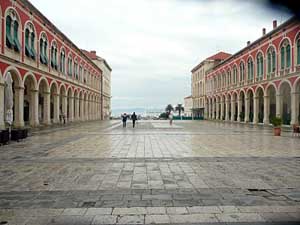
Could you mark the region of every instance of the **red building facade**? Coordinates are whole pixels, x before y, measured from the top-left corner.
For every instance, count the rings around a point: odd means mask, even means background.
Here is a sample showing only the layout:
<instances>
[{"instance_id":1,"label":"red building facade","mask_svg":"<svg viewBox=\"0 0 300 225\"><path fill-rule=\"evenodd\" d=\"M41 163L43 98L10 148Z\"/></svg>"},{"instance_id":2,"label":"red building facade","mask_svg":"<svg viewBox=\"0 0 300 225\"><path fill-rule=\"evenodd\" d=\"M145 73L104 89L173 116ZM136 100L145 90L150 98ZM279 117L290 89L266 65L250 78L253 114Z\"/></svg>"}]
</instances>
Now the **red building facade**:
<instances>
[{"instance_id":1,"label":"red building facade","mask_svg":"<svg viewBox=\"0 0 300 225\"><path fill-rule=\"evenodd\" d=\"M26 0L1 0L0 11L0 24L1 30L0 43L0 126L3 127L5 118L5 103L4 98L5 82L7 74L10 73L13 80L14 104L14 127L23 127L27 125L34 127L42 124L47 125L60 122L61 118L66 118L66 122L92 120L101 119L102 106L101 101L102 91L101 87L102 73L101 69L90 59L69 39L53 24L34 7L31 3Z\"/></svg>"},{"instance_id":2,"label":"red building facade","mask_svg":"<svg viewBox=\"0 0 300 225\"><path fill-rule=\"evenodd\" d=\"M273 21L273 30L267 33L265 29L262 30L262 37L252 43L248 42L246 47L222 62L206 73L206 95L207 99L206 104L206 117L210 119L245 122L269 124L272 117L281 117L285 125L295 124L299 124L300 92L300 22L292 18L279 26L277 26L277 21Z\"/></svg>"}]
</instances>

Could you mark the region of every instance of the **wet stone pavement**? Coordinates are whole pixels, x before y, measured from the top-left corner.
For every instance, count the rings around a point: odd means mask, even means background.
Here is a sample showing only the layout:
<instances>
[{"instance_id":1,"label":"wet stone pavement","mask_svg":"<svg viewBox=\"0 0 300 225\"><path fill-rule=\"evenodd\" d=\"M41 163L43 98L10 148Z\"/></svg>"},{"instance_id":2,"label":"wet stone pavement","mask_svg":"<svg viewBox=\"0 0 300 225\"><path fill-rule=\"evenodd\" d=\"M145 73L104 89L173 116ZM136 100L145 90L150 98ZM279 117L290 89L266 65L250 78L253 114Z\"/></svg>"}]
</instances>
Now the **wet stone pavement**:
<instances>
[{"instance_id":1,"label":"wet stone pavement","mask_svg":"<svg viewBox=\"0 0 300 225\"><path fill-rule=\"evenodd\" d=\"M29 138L21 142L0 147L0 224L19 225L88 225L111 224L149 224L252 225L271 225L300 224L300 137L292 137L292 133L284 132L282 137L273 137L271 129L258 126L202 121L176 121L171 128L166 121L139 121L134 130L129 122L127 129L122 128L119 121L107 121L80 124L36 132Z\"/></svg>"}]
</instances>

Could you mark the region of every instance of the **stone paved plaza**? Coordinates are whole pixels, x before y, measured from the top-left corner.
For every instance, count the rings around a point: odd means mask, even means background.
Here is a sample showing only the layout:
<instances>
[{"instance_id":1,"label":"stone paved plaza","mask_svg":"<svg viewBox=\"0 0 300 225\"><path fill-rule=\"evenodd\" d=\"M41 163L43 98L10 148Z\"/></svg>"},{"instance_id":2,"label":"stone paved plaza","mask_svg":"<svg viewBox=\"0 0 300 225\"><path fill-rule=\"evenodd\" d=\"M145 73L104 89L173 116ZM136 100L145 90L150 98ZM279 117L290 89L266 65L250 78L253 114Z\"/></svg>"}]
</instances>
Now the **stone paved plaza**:
<instances>
[{"instance_id":1,"label":"stone paved plaza","mask_svg":"<svg viewBox=\"0 0 300 225\"><path fill-rule=\"evenodd\" d=\"M275 224L300 224L300 138L292 137L292 133L284 132L282 137L274 137L270 128L256 127L240 124L219 123L202 121L176 121L171 128L166 121L139 121L135 130L131 126L130 122L125 130L118 121L109 121L80 124L36 132L27 140L0 147L0 224L19 225L72 225L125 224L224 224L264 225Z\"/></svg>"}]
</instances>

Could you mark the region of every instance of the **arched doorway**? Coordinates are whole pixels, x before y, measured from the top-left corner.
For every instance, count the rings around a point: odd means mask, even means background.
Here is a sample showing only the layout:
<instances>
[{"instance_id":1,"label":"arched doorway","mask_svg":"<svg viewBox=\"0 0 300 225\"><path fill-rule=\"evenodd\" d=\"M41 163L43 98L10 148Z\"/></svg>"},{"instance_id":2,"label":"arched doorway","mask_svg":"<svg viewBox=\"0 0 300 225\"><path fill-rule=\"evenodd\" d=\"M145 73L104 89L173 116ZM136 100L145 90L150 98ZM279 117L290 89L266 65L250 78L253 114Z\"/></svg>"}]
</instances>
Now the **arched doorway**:
<instances>
[{"instance_id":1,"label":"arched doorway","mask_svg":"<svg viewBox=\"0 0 300 225\"><path fill-rule=\"evenodd\" d=\"M49 87L48 83L46 79L42 79L39 84L39 90L38 88L39 93L38 100L38 114L39 122L44 124L49 125L50 123L50 94Z\"/></svg>"},{"instance_id":2,"label":"arched doorway","mask_svg":"<svg viewBox=\"0 0 300 225\"><path fill-rule=\"evenodd\" d=\"M24 111L23 117L25 125L29 125L33 127L37 126L39 125L38 114L38 95L36 81L34 76L30 74L26 76L25 75L24 84L24 94L23 113Z\"/></svg>"},{"instance_id":3,"label":"arched doorway","mask_svg":"<svg viewBox=\"0 0 300 225\"><path fill-rule=\"evenodd\" d=\"M259 87L256 92L257 102L257 117L258 117L257 119L258 123L263 123L264 119L264 92L262 88L260 87Z\"/></svg>"},{"instance_id":4,"label":"arched doorway","mask_svg":"<svg viewBox=\"0 0 300 225\"><path fill-rule=\"evenodd\" d=\"M300 80L299 78L295 85L295 111L294 109L295 115L294 115L295 117L295 124L300 124Z\"/></svg>"},{"instance_id":5,"label":"arched doorway","mask_svg":"<svg viewBox=\"0 0 300 225\"><path fill-rule=\"evenodd\" d=\"M282 103L281 108L281 112L283 123L283 124L288 125L290 125L291 119L291 88L289 84L290 83L285 82L281 84L280 88L280 92Z\"/></svg>"},{"instance_id":6,"label":"arched doorway","mask_svg":"<svg viewBox=\"0 0 300 225\"><path fill-rule=\"evenodd\" d=\"M269 121L272 121L272 118L276 117L276 90L274 86L272 85L270 85L267 89L267 93L269 105L268 111L269 109Z\"/></svg>"},{"instance_id":7,"label":"arched doorway","mask_svg":"<svg viewBox=\"0 0 300 225\"><path fill-rule=\"evenodd\" d=\"M245 95L243 91L241 91L239 95L239 103L240 105L239 110L240 108L239 113L239 121L244 122L245 120Z\"/></svg>"},{"instance_id":8,"label":"arched doorway","mask_svg":"<svg viewBox=\"0 0 300 225\"><path fill-rule=\"evenodd\" d=\"M248 97L247 95L248 99L248 104L249 110L248 108L249 112L248 117L246 120L246 121L248 120L249 122L253 122L254 114L254 95L252 90L250 89L247 93Z\"/></svg>"},{"instance_id":9,"label":"arched doorway","mask_svg":"<svg viewBox=\"0 0 300 225\"><path fill-rule=\"evenodd\" d=\"M52 123L58 123L59 121L59 102L58 91L58 87L56 83L54 82L53 82L50 88L50 118Z\"/></svg>"},{"instance_id":10,"label":"arched doorway","mask_svg":"<svg viewBox=\"0 0 300 225\"><path fill-rule=\"evenodd\" d=\"M67 114L68 122L72 122L74 117L74 97L73 92L71 86L68 90L67 95Z\"/></svg>"},{"instance_id":11,"label":"arched doorway","mask_svg":"<svg viewBox=\"0 0 300 225\"><path fill-rule=\"evenodd\" d=\"M59 108L60 118L61 122L66 122L67 116L67 104L66 89L64 85L63 84L60 88L59 97Z\"/></svg>"},{"instance_id":12,"label":"arched doorway","mask_svg":"<svg viewBox=\"0 0 300 225\"><path fill-rule=\"evenodd\" d=\"M224 95L222 95L221 98L221 105L222 103L221 108L222 106L221 111L221 118L219 119L224 120L225 120L226 110L227 112L226 103L226 99Z\"/></svg>"}]
</instances>

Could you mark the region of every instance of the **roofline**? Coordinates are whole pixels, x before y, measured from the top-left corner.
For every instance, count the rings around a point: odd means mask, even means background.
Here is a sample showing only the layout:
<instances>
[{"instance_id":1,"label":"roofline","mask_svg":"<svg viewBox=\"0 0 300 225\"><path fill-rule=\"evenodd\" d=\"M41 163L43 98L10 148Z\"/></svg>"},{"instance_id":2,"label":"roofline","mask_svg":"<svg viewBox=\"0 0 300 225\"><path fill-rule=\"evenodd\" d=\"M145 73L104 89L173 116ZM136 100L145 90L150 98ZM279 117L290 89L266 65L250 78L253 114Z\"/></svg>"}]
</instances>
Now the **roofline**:
<instances>
[{"instance_id":1,"label":"roofline","mask_svg":"<svg viewBox=\"0 0 300 225\"><path fill-rule=\"evenodd\" d=\"M104 63L111 73L112 71L112 69L109 65L105 59L97 56L97 60L98 59L104 62Z\"/></svg>"},{"instance_id":2,"label":"roofline","mask_svg":"<svg viewBox=\"0 0 300 225\"><path fill-rule=\"evenodd\" d=\"M100 69L101 75L103 71L88 57L82 52L80 48L76 45L62 32L47 18L30 2L27 0L17 0L19 1L25 5L29 7L29 9L33 11L40 17L53 29L65 39L78 51L79 51L83 58L84 58L88 61L95 67L96 67L99 71Z\"/></svg>"},{"instance_id":3,"label":"roofline","mask_svg":"<svg viewBox=\"0 0 300 225\"><path fill-rule=\"evenodd\" d=\"M193 73L194 72L202 66L205 62L210 61L208 62L218 61L216 60L209 59L205 59L202 61L190 71Z\"/></svg>"},{"instance_id":4,"label":"roofline","mask_svg":"<svg viewBox=\"0 0 300 225\"><path fill-rule=\"evenodd\" d=\"M283 23L276 27L276 28L271 30L271 31L257 39L253 42L248 45L240 50L236 53L227 58L212 68L207 73L207 74L223 65L237 56L246 50L252 47L258 43L259 42L267 38L271 35L277 32L285 26L286 26L298 20L296 16L292 16L292 17Z\"/></svg>"}]
</instances>

